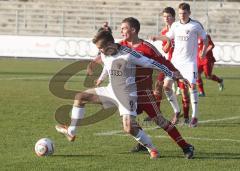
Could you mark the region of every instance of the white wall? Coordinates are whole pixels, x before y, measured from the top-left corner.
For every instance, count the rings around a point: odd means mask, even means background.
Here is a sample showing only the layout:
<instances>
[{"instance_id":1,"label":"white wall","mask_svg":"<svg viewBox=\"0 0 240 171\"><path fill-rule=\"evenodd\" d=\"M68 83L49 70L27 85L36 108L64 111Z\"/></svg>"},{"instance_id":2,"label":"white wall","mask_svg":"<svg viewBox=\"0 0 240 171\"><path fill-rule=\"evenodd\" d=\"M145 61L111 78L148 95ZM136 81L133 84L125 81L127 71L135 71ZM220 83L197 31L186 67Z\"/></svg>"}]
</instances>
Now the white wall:
<instances>
[{"instance_id":1,"label":"white wall","mask_svg":"<svg viewBox=\"0 0 240 171\"><path fill-rule=\"evenodd\" d=\"M83 38L61 37L51 37L29 36L14 36L0 35L0 57L21 57L44 58L50 58L73 59L89 59L93 58L97 55L98 51L94 44L93 44L89 38ZM213 51L215 57L217 61L216 64L236 65L240 65L240 43L219 42L215 42L215 47ZM151 42L163 53L161 49L161 41Z\"/></svg>"}]
</instances>

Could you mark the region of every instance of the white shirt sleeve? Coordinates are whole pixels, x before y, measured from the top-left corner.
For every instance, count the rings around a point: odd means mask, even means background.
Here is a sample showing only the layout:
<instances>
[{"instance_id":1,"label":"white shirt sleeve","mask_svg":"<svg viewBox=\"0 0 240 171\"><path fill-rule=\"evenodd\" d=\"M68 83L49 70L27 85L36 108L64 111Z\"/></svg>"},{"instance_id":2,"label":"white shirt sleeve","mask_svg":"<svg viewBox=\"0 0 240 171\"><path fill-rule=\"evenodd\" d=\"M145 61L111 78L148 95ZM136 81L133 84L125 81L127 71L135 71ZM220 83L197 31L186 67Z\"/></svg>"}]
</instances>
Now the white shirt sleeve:
<instances>
[{"instance_id":1,"label":"white shirt sleeve","mask_svg":"<svg viewBox=\"0 0 240 171\"><path fill-rule=\"evenodd\" d=\"M104 80L105 80L108 75L108 72L106 68L104 67L106 66L104 66L101 74L98 79L99 80L103 81Z\"/></svg>"},{"instance_id":2,"label":"white shirt sleeve","mask_svg":"<svg viewBox=\"0 0 240 171\"><path fill-rule=\"evenodd\" d=\"M133 64L141 66L145 68L150 68L158 70L163 72L165 75L170 77L173 78L173 72L166 67L165 65L161 64L154 60L146 57L134 51L132 52L134 53L129 53L129 55L130 59Z\"/></svg>"},{"instance_id":3,"label":"white shirt sleeve","mask_svg":"<svg viewBox=\"0 0 240 171\"><path fill-rule=\"evenodd\" d=\"M198 24L198 30L197 28L198 37L200 37L204 40L208 39L207 38L207 34L202 25L200 24Z\"/></svg>"}]
</instances>

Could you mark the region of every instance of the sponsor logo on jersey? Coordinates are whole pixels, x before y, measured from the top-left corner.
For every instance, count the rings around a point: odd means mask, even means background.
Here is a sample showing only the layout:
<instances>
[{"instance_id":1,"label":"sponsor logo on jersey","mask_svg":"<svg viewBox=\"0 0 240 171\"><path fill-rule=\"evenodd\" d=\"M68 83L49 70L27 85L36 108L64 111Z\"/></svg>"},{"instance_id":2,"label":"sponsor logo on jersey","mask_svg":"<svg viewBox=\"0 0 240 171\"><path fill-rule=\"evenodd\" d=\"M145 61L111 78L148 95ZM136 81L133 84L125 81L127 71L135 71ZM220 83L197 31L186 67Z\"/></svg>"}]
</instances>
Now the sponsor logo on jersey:
<instances>
[{"instance_id":1,"label":"sponsor logo on jersey","mask_svg":"<svg viewBox=\"0 0 240 171\"><path fill-rule=\"evenodd\" d=\"M110 70L110 75L115 76L122 76L123 74L123 72L119 70Z\"/></svg>"}]
</instances>

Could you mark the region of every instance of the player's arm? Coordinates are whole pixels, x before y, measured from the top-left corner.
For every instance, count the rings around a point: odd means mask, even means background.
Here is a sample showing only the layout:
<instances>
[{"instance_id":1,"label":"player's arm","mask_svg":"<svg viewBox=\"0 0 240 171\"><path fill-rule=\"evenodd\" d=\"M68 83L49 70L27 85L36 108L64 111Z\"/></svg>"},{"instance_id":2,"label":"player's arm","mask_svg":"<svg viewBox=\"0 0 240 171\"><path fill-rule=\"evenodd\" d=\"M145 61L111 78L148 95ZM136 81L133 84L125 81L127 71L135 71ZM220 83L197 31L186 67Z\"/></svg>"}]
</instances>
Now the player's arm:
<instances>
[{"instance_id":1,"label":"player's arm","mask_svg":"<svg viewBox=\"0 0 240 171\"><path fill-rule=\"evenodd\" d=\"M198 26L197 33L198 31L198 36L202 38L203 43L203 47L201 52L200 53L200 58L204 58L206 55L208 44L208 40L207 35L204 29L203 28L203 27L200 23Z\"/></svg>"},{"instance_id":2,"label":"player's arm","mask_svg":"<svg viewBox=\"0 0 240 171\"><path fill-rule=\"evenodd\" d=\"M163 45L162 50L166 53L168 53L171 47L172 46L171 41L167 36L161 35L157 35L159 36L152 36L149 38L153 41L155 41L160 40L164 42L164 47Z\"/></svg>"},{"instance_id":3,"label":"player's arm","mask_svg":"<svg viewBox=\"0 0 240 171\"><path fill-rule=\"evenodd\" d=\"M87 67L87 75L93 75L93 71L96 66L96 65L101 64L102 64L101 55L100 54L90 62Z\"/></svg>"},{"instance_id":4,"label":"player's arm","mask_svg":"<svg viewBox=\"0 0 240 171\"><path fill-rule=\"evenodd\" d=\"M206 54L211 51L212 51L215 46L211 39L210 35L207 35L208 40L208 44L206 52Z\"/></svg>"},{"instance_id":5,"label":"player's arm","mask_svg":"<svg viewBox=\"0 0 240 171\"><path fill-rule=\"evenodd\" d=\"M168 67L163 64L161 64L154 60L146 57L140 54L138 54L134 53L134 55L131 55L130 58L132 62L136 65L137 65L141 66L145 68L149 68L156 69L156 70L161 71L167 76L174 79L181 79L183 78L179 71L171 71Z\"/></svg>"},{"instance_id":6,"label":"player's arm","mask_svg":"<svg viewBox=\"0 0 240 171\"><path fill-rule=\"evenodd\" d=\"M95 86L99 86L107 77L108 76L108 72L106 68L104 67L106 66L104 66L101 74L97 80L96 81Z\"/></svg>"}]
</instances>

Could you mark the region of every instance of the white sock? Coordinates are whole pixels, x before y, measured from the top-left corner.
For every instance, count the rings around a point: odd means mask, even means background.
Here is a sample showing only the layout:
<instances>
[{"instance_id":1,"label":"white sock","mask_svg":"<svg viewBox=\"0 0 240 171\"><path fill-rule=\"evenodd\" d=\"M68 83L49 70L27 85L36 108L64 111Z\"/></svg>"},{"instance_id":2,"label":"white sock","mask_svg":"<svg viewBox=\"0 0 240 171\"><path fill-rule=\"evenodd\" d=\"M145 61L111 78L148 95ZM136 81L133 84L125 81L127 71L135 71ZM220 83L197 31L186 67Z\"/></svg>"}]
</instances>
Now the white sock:
<instances>
[{"instance_id":1,"label":"white sock","mask_svg":"<svg viewBox=\"0 0 240 171\"><path fill-rule=\"evenodd\" d=\"M134 137L139 143L145 146L148 150L150 152L154 147L151 140L145 133L143 130L139 130L138 134L135 136Z\"/></svg>"},{"instance_id":2,"label":"white sock","mask_svg":"<svg viewBox=\"0 0 240 171\"><path fill-rule=\"evenodd\" d=\"M198 92L195 88L195 90L190 90L190 97L192 109L192 119L193 117L197 118L198 116Z\"/></svg>"},{"instance_id":3,"label":"white sock","mask_svg":"<svg viewBox=\"0 0 240 171\"><path fill-rule=\"evenodd\" d=\"M77 126L78 121L84 117L85 109L86 108L82 108L73 106L72 111L71 119L71 123L69 127L68 128L68 134L72 136L76 135Z\"/></svg>"},{"instance_id":4,"label":"white sock","mask_svg":"<svg viewBox=\"0 0 240 171\"><path fill-rule=\"evenodd\" d=\"M179 105L178 104L177 97L175 93L173 93L173 90L167 90L169 91L165 91L165 94L172 107L174 111L174 113L179 113L180 111Z\"/></svg>"}]
</instances>

